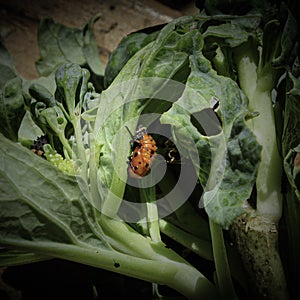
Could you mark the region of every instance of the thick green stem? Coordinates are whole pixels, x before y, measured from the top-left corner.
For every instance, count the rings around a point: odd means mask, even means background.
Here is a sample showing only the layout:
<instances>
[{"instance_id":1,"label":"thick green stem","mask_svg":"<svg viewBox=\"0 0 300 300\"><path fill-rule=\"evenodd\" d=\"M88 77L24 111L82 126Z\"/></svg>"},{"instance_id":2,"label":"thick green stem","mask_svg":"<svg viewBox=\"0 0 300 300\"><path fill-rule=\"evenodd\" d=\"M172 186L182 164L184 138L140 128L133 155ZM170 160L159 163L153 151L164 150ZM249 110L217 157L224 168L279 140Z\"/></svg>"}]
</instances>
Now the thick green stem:
<instances>
[{"instance_id":1,"label":"thick green stem","mask_svg":"<svg viewBox=\"0 0 300 300\"><path fill-rule=\"evenodd\" d=\"M256 183L257 195L257 213L265 216L277 224L282 214L281 176L282 172L282 161L279 154L277 146L275 122L271 94L273 86L273 79L271 67L268 73L266 65L263 70L259 70L252 57L252 52L245 47L241 49L242 55L238 56L238 68L239 80L241 88L249 100L249 109L254 112L258 112L259 116L251 120L247 121L248 126L250 127L256 136L259 143L262 147L261 160L258 170Z\"/></svg>"},{"instance_id":2,"label":"thick green stem","mask_svg":"<svg viewBox=\"0 0 300 300\"><path fill-rule=\"evenodd\" d=\"M183 258L171 250L166 248L162 242L155 243L143 236L139 234L127 224L123 222L106 216L102 214L99 221L102 228L107 237L111 236L115 237L109 241L112 247L118 250L135 256L158 260L164 259L166 257L175 261L186 262Z\"/></svg>"},{"instance_id":3,"label":"thick green stem","mask_svg":"<svg viewBox=\"0 0 300 300\"><path fill-rule=\"evenodd\" d=\"M90 247L84 247L73 245L57 243L41 242L37 243L21 241L13 244L16 247L20 247L38 253L48 254L50 256L56 257L73 261L104 269L144 280L161 284L165 284L181 293L189 299L218 299L216 289L203 275L190 265L178 262L164 261L155 261L136 257L128 255L115 251Z\"/></svg>"},{"instance_id":4,"label":"thick green stem","mask_svg":"<svg viewBox=\"0 0 300 300\"><path fill-rule=\"evenodd\" d=\"M147 211L148 223L149 233L151 238L153 242L160 242L161 240L159 225L159 219L158 214L157 207L156 203L152 202L148 202L150 203L147 203Z\"/></svg>"},{"instance_id":5,"label":"thick green stem","mask_svg":"<svg viewBox=\"0 0 300 300\"><path fill-rule=\"evenodd\" d=\"M216 269L216 273L218 285L220 290L221 298L225 300L228 299L233 299L231 300L237 299L231 278L231 275L227 257L226 249L223 237L223 232L221 226L215 223L210 220L209 224L210 224L211 235L212 239L213 253Z\"/></svg>"},{"instance_id":6,"label":"thick green stem","mask_svg":"<svg viewBox=\"0 0 300 300\"><path fill-rule=\"evenodd\" d=\"M140 192L140 194L142 203L145 203L147 207L147 224L149 233L151 238L153 242L160 242L161 240L159 224L159 219L157 207L156 202L156 193L155 186L144 188L143 189L141 185ZM151 177L151 174L147 175Z\"/></svg>"},{"instance_id":7,"label":"thick green stem","mask_svg":"<svg viewBox=\"0 0 300 300\"><path fill-rule=\"evenodd\" d=\"M159 220L159 223L161 231L165 234L170 237L174 240L178 242L182 245L199 255L199 256L204 258L208 260L213 260L213 258L211 242L199 238L181 229L167 221L163 220Z\"/></svg>"},{"instance_id":8,"label":"thick green stem","mask_svg":"<svg viewBox=\"0 0 300 300\"><path fill-rule=\"evenodd\" d=\"M206 289L211 290L213 299L217 296L217 290L213 290L213 286L202 274L197 271L197 283L193 280L194 283L187 283L187 282L179 284L178 281L187 281L191 280L192 276L195 276L195 269L186 262L180 255L176 254L173 250L166 248L164 244L160 242L156 243L138 234L125 223L112 219L102 215L100 220L106 236L114 236L114 239L110 241L112 246L122 252L133 256L136 258L141 258L149 260L151 262L163 262L178 265L180 268L180 274L175 272L169 282L164 284L166 284L180 291L190 299L197 299L196 294L199 298L201 293L206 294ZM156 274L157 278L151 281L160 283L157 279L160 278L160 274ZM143 272L148 272L146 266L143 266ZM185 285L189 285L189 287L180 288L181 284ZM184 272L191 272L188 274L184 275ZM190 287L191 284L196 286ZM205 295L203 299L207 299ZM175 284L178 287L174 287ZM137 277L142 279L142 277Z\"/></svg>"},{"instance_id":9,"label":"thick green stem","mask_svg":"<svg viewBox=\"0 0 300 300\"><path fill-rule=\"evenodd\" d=\"M259 112L259 116L249 121L249 127L251 127L256 136L258 141L262 146L261 161L258 170L256 183L257 193L257 213L266 216L276 223L280 220L282 213L281 177L282 171L282 161L279 155L276 138L274 115L272 104L271 95L270 91L261 91L259 85L253 96L250 100L250 110Z\"/></svg>"},{"instance_id":10,"label":"thick green stem","mask_svg":"<svg viewBox=\"0 0 300 300\"><path fill-rule=\"evenodd\" d=\"M256 201L257 209L243 217L242 222L237 222L239 226L232 225L231 231L235 232L235 238L239 252L244 262L244 265L252 282L251 287L255 287L254 289L256 296L263 297L270 299L287 299L285 276L283 270L282 263L278 251L278 234L277 227L282 214L282 201L281 186L282 162L277 147L275 121L271 94L274 84L274 71L271 66L271 62L267 63L263 66L258 67L255 61L254 52L248 44L237 51L237 61L239 81L241 88L249 100L249 108L251 111L258 112L259 116L247 121L248 126L252 129L262 147L261 158L256 181L257 196Z\"/></svg>"}]
</instances>

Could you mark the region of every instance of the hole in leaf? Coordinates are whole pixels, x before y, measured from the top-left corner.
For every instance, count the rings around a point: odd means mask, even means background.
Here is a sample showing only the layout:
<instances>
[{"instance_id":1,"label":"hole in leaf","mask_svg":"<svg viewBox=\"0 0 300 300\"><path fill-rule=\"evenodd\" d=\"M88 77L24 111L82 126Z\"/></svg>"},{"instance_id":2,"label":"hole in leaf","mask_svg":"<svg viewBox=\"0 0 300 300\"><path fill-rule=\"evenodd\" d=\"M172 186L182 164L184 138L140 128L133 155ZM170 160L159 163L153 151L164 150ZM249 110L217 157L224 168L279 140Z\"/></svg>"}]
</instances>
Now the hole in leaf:
<instances>
[{"instance_id":1,"label":"hole in leaf","mask_svg":"<svg viewBox=\"0 0 300 300\"><path fill-rule=\"evenodd\" d=\"M202 110L191 115L191 120L192 124L196 127L201 134L205 136L211 136L219 134L222 130L222 126L221 123L216 114L212 109L208 108L203 110Z\"/></svg>"}]
</instances>

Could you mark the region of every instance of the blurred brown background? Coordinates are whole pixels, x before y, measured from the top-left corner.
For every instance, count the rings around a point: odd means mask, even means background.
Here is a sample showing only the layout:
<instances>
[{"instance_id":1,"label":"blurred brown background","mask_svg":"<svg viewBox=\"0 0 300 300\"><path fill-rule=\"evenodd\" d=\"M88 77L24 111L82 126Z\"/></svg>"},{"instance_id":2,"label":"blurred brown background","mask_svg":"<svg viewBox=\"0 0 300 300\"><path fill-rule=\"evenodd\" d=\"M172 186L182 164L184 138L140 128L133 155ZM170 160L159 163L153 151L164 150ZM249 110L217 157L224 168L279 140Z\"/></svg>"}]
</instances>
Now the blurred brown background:
<instances>
[{"instance_id":1,"label":"blurred brown background","mask_svg":"<svg viewBox=\"0 0 300 300\"><path fill-rule=\"evenodd\" d=\"M124 36L131 32L147 27L168 22L179 16L197 14L198 10L195 6L194 1L182 0L163 0L159 1L153 0L90 0L86 1L78 0L38 0L0 0L0 38L13 57L17 69L21 75L27 79L32 79L38 77L35 67L35 61L39 58L37 39L37 30L40 22L43 18L52 17L55 22L61 23L67 26L80 28L86 24L90 18L99 13L101 14L101 18L97 21L94 27L94 31L99 49L99 55L102 62L106 64L109 54L117 45Z\"/></svg>"}]
</instances>

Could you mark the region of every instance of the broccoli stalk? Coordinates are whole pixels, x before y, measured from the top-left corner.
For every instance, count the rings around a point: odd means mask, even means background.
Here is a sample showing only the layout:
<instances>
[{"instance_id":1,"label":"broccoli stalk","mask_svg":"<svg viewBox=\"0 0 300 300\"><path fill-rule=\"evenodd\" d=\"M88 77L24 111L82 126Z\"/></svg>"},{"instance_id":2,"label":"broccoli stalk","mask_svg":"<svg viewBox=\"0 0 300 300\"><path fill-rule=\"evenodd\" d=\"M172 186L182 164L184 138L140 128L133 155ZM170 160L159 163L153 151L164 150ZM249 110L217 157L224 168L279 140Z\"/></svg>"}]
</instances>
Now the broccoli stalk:
<instances>
[{"instance_id":1,"label":"broccoli stalk","mask_svg":"<svg viewBox=\"0 0 300 300\"><path fill-rule=\"evenodd\" d=\"M259 51L258 60L257 59L257 50L254 46L251 41L239 47L235 54L237 59L238 75L240 87L249 99L249 107L251 111L260 113L258 116L247 121L248 126L252 129L262 147L261 158L256 181L256 209L251 209L234 223L231 229L236 239L237 246L244 262L247 270L260 295L265 295L270 299L288 299L284 273L280 257L278 251L278 223L282 214L282 197L281 190L282 160L279 153L277 145L275 120L272 99L272 92L279 72L272 67L272 62L278 50L280 41L277 38L277 42L264 46L263 51ZM266 50L271 52L266 55Z\"/></svg>"},{"instance_id":2,"label":"broccoli stalk","mask_svg":"<svg viewBox=\"0 0 300 300\"><path fill-rule=\"evenodd\" d=\"M259 116L247 121L248 125L255 134L258 141L262 147L261 160L258 171L256 183L257 195L257 214L265 216L273 222L278 224L282 211L281 181L282 167L282 161L277 146L275 122L271 94L274 87L274 79L272 75L272 71L271 62L267 65L262 66L261 61L257 67L253 57L252 51L247 44L241 50L238 59L238 70L240 86L243 91L247 96L249 100L249 109L254 112L258 112Z\"/></svg>"}]
</instances>

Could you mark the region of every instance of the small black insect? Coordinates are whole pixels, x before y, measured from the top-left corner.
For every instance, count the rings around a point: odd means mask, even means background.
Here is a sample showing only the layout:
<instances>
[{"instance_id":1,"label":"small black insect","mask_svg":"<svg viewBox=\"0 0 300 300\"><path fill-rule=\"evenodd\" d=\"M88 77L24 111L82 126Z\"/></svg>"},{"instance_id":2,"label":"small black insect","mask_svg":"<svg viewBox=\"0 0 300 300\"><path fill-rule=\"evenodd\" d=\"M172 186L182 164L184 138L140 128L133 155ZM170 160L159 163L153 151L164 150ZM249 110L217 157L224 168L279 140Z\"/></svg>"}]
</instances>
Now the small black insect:
<instances>
[{"instance_id":1,"label":"small black insect","mask_svg":"<svg viewBox=\"0 0 300 300\"><path fill-rule=\"evenodd\" d=\"M40 156L44 158L45 158L44 153L44 145L48 143L46 136L41 136L36 139L30 149L31 149L31 151Z\"/></svg>"}]
</instances>

